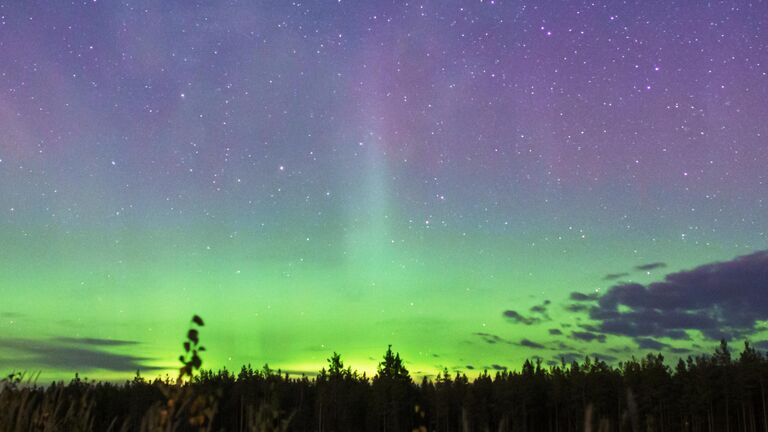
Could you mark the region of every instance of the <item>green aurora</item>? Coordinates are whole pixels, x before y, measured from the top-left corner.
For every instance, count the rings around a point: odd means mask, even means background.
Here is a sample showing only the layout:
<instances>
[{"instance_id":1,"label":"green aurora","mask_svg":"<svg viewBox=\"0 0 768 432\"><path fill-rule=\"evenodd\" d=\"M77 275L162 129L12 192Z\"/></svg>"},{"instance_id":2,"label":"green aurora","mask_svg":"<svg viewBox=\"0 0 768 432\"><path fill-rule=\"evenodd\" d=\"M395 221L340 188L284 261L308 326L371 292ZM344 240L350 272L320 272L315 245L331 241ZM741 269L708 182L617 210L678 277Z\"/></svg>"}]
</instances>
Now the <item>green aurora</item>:
<instances>
[{"instance_id":1,"label":"green aurora","mask_svg":"<svg viewBox=\"0 0 768 432\"><path fill-rule=\"evenodd\" d=\"M712 351L721 330L737 338L766 339L765 279L739 280L743 267L761 277L760 256L746 263L733 259L768 249L768 69L768 46L762 32L765 4L737 8L724 4L569 3L546 8L499 0L480 2L193 2L44 2L0 4L0 370L42 371L41 380L68 379L76 372L93 379L127 379L139 368L144 376L175 374L190 316L203 316L204 367L236 369L247 363L311 375L336 351L355 369L371 373L389 344L402 355L413 375L431 375L444 368L472 373L500 365L516 368L528 357L557 362L561 356L599 355L614 362L662 346L680 356ZM737 267L733 282L711 287L706 296L688 285L670 309L650 292L650 284L716 261ZM589 310L609 291L613 303ZM573 293L585 293L591 302L574 303ZM627 286L642 302L622 294Z\"/></svg>"}]
</instances>

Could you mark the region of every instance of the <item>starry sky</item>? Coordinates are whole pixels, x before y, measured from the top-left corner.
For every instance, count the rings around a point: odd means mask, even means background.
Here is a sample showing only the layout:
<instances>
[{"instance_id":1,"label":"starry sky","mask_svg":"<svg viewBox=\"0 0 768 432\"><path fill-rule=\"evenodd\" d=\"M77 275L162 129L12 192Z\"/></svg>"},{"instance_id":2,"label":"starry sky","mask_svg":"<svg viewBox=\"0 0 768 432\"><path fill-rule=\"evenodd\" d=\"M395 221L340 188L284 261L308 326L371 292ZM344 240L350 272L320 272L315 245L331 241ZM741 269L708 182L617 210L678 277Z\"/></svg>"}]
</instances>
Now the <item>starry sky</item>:
<instances>
[{"instance_id":1,"label":"starry sky","mask_svg":"<svg viewBox=\"0 0 768 432\"><path fill-rule=\"evenodd\" d=\"M443 369L468 371L518 366L528 356L550 361L596 354L611 361L659 349L682 355L709 350L720 337L767 341L768 222L768 6L765 2L515 1L89 1L57 2L0 0L0 369L43 370L43 377L71 377L75 371L106 379L173 371L190 316L203 315L204 367L237 369L245 362L304 373L318 370L334 350L355 369L371 371L389 343L403 355L411 372L427 375Z\"/></svg>"}]
</instances>

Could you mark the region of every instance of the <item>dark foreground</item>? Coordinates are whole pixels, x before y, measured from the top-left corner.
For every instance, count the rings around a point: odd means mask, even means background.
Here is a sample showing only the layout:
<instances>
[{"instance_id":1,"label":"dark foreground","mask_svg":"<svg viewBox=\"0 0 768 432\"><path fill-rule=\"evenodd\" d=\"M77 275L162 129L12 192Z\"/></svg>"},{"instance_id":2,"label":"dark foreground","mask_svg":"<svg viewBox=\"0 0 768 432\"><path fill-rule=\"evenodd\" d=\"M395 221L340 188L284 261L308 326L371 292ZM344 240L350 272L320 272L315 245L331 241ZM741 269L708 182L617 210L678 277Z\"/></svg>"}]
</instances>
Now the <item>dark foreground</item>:
<instances>
[{"instance_id":1,"label":"dark foreground","mask_svg":"<svg viewBox=\"0 0 768 432\"><path fill-rule=\"evenodd\" d=\"M621 363L616 367L587 357L583 362L546 367L527 360L520 371L485 373L471 381L461 374L449 375L447 371L433 379L414 383L399 357L389 349L372 379L344 367L339 355L334 355L315 379L290 377L269 369L254 370L248 365L236 373L228 371L190 373L200 365L199 359L182 367L183 385L169 379L148 381L138 377L122 385L86 382L76 378L68 384L58 383L45 387L29 386L17 374L3 380L0 396L0 431L93 431L122 430L166 431L170 430L255 431L539 431L768 431L768 414L766 410L766 382L768 378L767 356L746 344L744 351L733 357L725 342L710 356L691 357L672 368L666 365L661 354Z\"/></svg>"}]
</instances>

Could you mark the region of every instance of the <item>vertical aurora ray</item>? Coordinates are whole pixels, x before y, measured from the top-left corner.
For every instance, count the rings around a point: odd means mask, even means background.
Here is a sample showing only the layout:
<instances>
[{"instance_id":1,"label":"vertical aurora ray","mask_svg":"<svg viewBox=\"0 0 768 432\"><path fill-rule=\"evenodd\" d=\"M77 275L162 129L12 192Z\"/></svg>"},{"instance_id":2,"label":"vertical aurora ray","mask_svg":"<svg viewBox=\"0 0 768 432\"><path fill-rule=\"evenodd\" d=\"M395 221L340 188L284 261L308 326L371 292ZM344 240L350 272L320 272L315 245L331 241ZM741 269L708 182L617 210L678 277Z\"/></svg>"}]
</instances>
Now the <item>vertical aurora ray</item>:
<instances>
[{"instance_id":1,"label":"vertical aurora ray","mask_svg":"<svg viewBox=\"0 0 768 432\"><path fill-rule=\"evenodd\" d=\"M358 283L370 285L372 291L377 291L375 287L377 280L383 282L382 278L389 274L392 261L392 212L390 190L390 179L387 173L386 158L381 142L383 138L372 131L357 143L362 161L359 173L355 173L355 178L359 180L359 189L353 189L348 207L347 224L349 231L345 236L345 250L348 256L346 263L348 270L354 273ZM355 184L354 180L349 183Z\"/></svg>"}]
</instances>

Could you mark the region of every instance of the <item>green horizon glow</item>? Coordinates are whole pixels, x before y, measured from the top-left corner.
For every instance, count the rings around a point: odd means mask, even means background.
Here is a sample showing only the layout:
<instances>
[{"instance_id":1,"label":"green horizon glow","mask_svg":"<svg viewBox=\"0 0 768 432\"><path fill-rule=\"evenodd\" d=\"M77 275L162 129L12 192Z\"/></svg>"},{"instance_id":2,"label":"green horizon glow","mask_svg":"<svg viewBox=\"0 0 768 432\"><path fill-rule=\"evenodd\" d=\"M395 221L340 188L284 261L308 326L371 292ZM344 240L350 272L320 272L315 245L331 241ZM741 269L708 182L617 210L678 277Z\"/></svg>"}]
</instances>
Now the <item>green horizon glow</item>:
<instances>
[{"instance_id":1,"label":"green horizon glow","mask_svg":"<svg viewBox=\"0 0 768 432\"><path fill-rule=\"evenodd\" d=\"M611 269L630 268L644 258L631 252L623 254L592 253L588 241L573 243L565 255L557 242L534 245L519 239L487 238L472 246L462 234L401 236L402 242L386 243L373 260L367 248L352 244L353 253L341 253L336 257L311 252L305 258L287 261L277 253L269 260L270 251L298 249L298 239L288 237L268 243L254 238L247 248L234 248L224 242L211 246L184 233L131 232L112 240L112 235L87 233L10 239L14 257L6 252L0 284L6 315L0 323L3 335L40 340L66 336L138 341L137 345L111 348L107 351L147 358L146 365L167 368L143 374L173 373L191 314L200 314L207 322L201 337L208 349L204 357L204 367L236 369L247 364L311 373L319 370L333 351L340 352L348 365L371 374L388 344L394 345L415 375L430 375L444 368L472 373L465 365L475 365L475 372L496 363L516 369L527 357L556 355L558 351L485 344L471 334L485 331L514 341L524 337L544 343L554 339L546 330L575 322L567 312L559 311L571 291L588 292L610 286L600 276ZM694 248L702 255L692 256L690 247L666 245L647 254L678 263L681 270L699 263L731 258L716 248ZM544 299L552 300L554 320L529 327L509 323L500 315L504 308L528 309ZM607 343L580 344L587 353L630 344L628 338L611 337ZM131 374L94 370L80 373L93 378L127 377ZM43 371L42 379L65 379L78 370ZM635 275L632 279L642 282L651 281L675 268ZM566 257L556 272L551 267L551 255L560 253ZM329 233L316 239L320 243L334 237ZM131 246L121 240L131 236ZM613 247L621 251L621 240ZM476 254L461 254L472 249Z\"/></svg>"}]
</instances>

